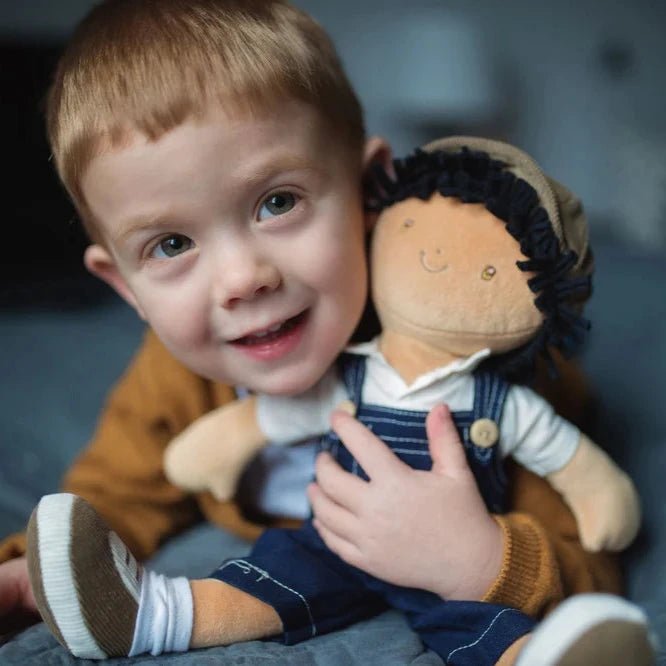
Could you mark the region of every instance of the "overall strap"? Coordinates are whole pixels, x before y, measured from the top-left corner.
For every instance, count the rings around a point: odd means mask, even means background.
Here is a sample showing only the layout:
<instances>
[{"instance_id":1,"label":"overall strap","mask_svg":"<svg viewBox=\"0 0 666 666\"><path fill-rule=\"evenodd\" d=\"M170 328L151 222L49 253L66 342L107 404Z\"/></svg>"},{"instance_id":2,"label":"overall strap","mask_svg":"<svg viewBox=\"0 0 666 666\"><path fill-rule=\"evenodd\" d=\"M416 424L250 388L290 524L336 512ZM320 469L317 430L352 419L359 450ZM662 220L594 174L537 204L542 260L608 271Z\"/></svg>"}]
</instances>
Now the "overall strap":
<instances>
[{"instance_id":1,"label":"overall strap","mask_svg":"<svg viewBox=\"0 0 666 666\"><path fill-rule=\"evenodd\" d=\"M484 418L489 419L499 424L504 404L509 388L508 382L497 375L493 373L485 372L474 372L474 379L475 383L474 392L473 417L475 420Z\"/></svg>"},{"instance_id":2,"label":"overall strap","mask_svg":"<svg viewBox=\"0 0 666 666\"><path fill-rule=\"evenodd\" d=\"M366 356L343 352L337 359L336 364L339 378L344 384L349 398L353 403L358 414L361 402L363 385L366 371ZM350 472L350 467L343 464L350 461L356 466L356 462L347 451L334 431L329 430L320 437L319 446L320 450L329 451L333 457Z\"/></svg>"},{"instance_id":3,"label":"overall strap","mask_svg":"<svg viewBox=\"0 0 666 666\"><path fill-rule=\"evenodd\" d=\"M337 362L340 374L350 399L358 410L361 400L366 371L366 357L362 355L343 352L338 358Z\"/></svg>"},{"instance_id":4,"label":"overall strap","mask_svg":"<svg viewBox=\"0 0 666 666\"><path fill-rule=\"evenodd\" d=\"M503 513L507 507L507 481L502 457L499 447L500 432L499 428L502 412L507 394L510 387L507 382L494 374L486 372L474 372L474 402L472 416L473 422L469 428L470 446L468 450L468 459L482 495L489 509L495 513Z\"/></svg>"}]
</instances>

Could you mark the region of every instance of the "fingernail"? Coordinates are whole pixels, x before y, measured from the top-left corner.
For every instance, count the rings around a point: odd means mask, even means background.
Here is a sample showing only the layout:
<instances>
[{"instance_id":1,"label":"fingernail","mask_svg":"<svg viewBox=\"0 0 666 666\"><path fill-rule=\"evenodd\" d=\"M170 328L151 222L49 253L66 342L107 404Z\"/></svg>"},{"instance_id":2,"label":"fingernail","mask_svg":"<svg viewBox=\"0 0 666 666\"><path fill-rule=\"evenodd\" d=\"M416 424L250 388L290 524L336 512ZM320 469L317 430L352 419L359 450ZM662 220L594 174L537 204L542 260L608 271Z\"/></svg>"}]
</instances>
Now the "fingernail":
<instances>
[{"instance_id":1,"label":"fingernail","mask_svg":"<svg viewBox=\"0 0 666 666\"><path fill-rule=\"evenodd\" d=\"M354 404L351 400L345 400L338 404L336 408L338 410L346 413L354 417L356 413L356 408Z\"/></svg>"},{"instance_id":2,"label":"fingernail","mask_svg":"<svg viewBox=\"0 0 666 666\"><path fill-rule=\"evenodd\" d=\"M443 403L439 405L439 407L438 414L440 419L443 421L445 420L449 412L449 409L447 404Z\"/></svg>"}]
</instances>

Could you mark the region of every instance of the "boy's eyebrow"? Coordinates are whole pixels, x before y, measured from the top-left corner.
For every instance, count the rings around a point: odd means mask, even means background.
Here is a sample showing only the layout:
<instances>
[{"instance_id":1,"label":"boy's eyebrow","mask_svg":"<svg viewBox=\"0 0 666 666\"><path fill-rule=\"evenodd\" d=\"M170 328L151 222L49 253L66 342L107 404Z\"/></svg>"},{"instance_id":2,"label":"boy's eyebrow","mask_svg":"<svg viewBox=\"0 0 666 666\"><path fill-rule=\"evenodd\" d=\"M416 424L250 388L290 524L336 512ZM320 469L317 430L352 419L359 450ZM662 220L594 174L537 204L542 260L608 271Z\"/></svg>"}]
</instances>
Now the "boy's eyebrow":
<instances>
[{"instance_id":1,"label":"boy's eyebrow","mask_svg":"<svg viewBox=\"0 0 666 666\"><path fill-rule=\"evenodd\" d=\"M146 229L153 229L161 226L168 227L172 225L173 221L169 217L159 215L155 216L142 216L141 215L129 219L122 222L118 231L110 233L111 240L116 243L126 240L128 236Z\"/></svg>"},{"instance_id":2,"label":"boy's eyebrow","mask_svg":"<svg viewBox=\"0 0 666 666\"><path fill-rule=\"evenodd\" d=\"M309 160L297 155L285 155L270 161L240 176L239 179L244 183L250 185L264 181L282 172L301 171L308 171L317 173L321 173L321 168L316 164Z\"/></svg>"}]
</instances>

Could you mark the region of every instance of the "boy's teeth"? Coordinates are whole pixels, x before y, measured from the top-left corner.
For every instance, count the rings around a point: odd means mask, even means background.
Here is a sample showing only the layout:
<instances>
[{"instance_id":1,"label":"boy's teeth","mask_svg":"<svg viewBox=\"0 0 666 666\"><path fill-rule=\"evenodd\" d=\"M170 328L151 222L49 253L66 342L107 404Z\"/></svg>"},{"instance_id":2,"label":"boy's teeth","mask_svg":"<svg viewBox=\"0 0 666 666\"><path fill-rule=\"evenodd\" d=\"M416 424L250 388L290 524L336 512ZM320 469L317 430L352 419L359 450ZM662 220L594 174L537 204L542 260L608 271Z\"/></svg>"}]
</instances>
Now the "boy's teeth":
<instances>
[{"instance_id":1,"label":"boy's teeth","mask_svg":"<svg viewBox=\"0 0 666 666\"><path fill-rule=\"evenodd\" d=\"M262 338L281 329L283 325L282 323L273 326L269 328L262 332L255 333L250 337Z\"/></svg>"},{"instance_id":2,"label":"boy's teeth","mask_svg":"<svg viewBox=\"0 0 666 666\"><path fill-rule=\"evenodd\" d=\"M262 341L267 342L266 338L275 338L280 337L276 334L282 335L296 326L299 322L303 320L304 313L300 313L300 314L272 326L259 332L248 335L238 339L236 342L243 344L252 344L257 341Z\"/></svg>"}]
</instances>

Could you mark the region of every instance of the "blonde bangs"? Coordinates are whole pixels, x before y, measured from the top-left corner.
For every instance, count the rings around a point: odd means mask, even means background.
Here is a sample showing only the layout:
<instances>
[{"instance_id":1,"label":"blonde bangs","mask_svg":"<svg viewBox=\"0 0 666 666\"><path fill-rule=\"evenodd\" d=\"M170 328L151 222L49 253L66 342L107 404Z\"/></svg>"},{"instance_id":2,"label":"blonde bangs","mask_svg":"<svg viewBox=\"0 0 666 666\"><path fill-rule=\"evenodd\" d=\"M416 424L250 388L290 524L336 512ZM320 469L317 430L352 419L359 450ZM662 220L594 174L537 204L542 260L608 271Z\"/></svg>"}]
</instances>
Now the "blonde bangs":
<instances>
[{"instance_id":1,"label":"blonde bangs","mask_svg":"<svg viewBox=\"0 0 666 666\"><path fill-rule=\"evenodd\" d=\"M283 98L294 98L313 105L329 122L338 139L361 151L364 137L362 110L325 32L308 16L280 1L240 0L118 0L101 4L82 23L60 61L48 99L47 127L56 166L63 182L85 219L87 213L80 189L81 178L91 159L101 150L122 145L130 133L138 131L153 141L191 117L203 116L213 105L218 105L228 114L256 114L269 112L272 105Z\"/></svg>"}]
</instances>

